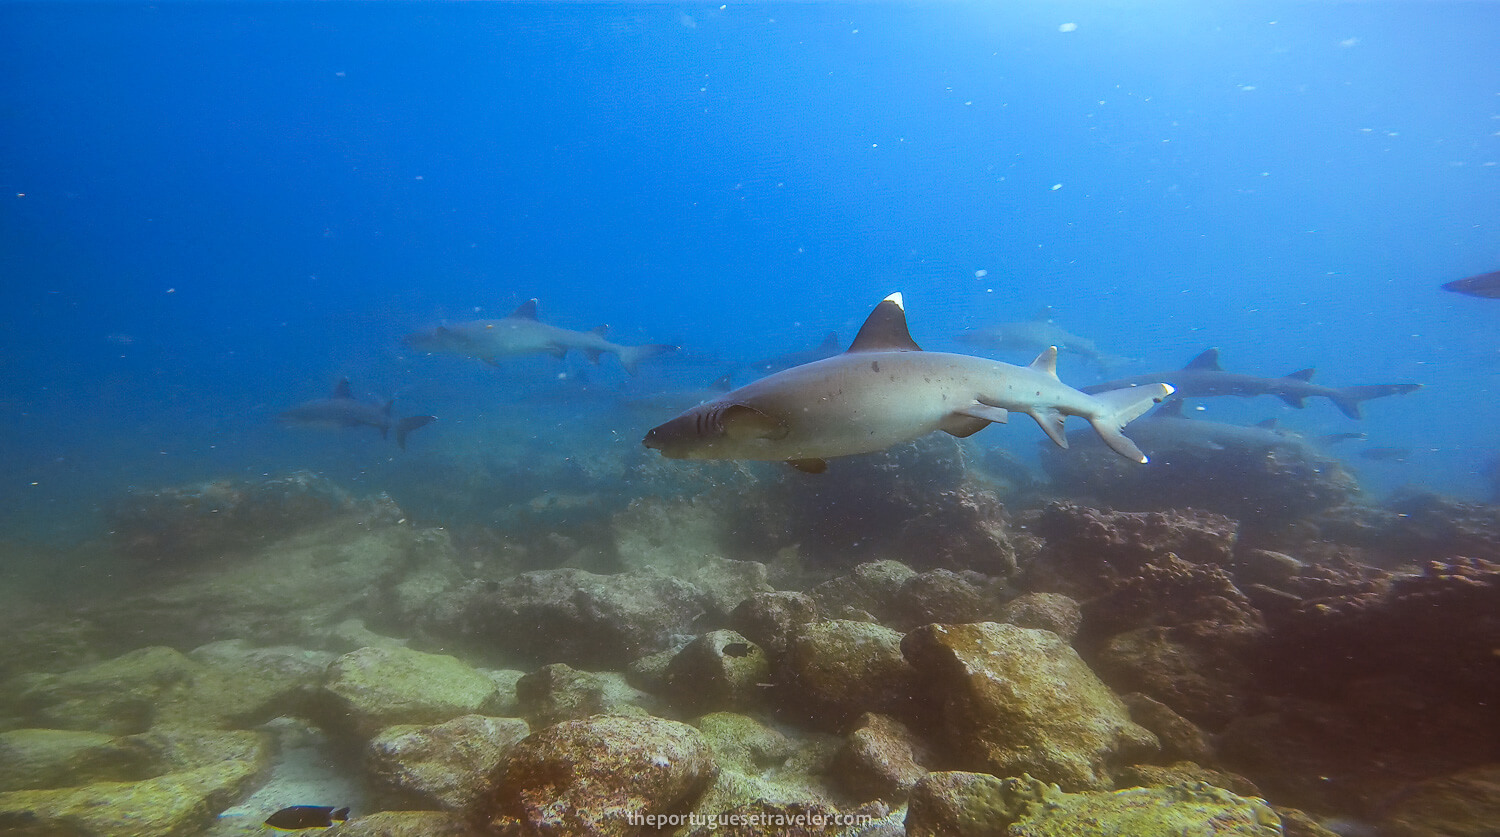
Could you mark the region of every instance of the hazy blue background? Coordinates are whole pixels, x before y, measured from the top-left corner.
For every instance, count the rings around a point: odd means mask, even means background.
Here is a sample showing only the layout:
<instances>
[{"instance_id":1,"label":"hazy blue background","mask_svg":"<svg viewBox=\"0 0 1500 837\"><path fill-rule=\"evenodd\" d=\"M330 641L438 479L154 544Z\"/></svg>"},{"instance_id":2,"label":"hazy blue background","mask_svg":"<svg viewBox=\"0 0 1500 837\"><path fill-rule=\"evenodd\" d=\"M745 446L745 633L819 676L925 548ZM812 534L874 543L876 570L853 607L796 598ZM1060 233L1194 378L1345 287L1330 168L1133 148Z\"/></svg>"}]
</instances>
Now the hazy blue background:
<instances>
[{"instance_id":1,"label":"hazy blue background","mask_svg":"<svg viewBox=\"0 0 1500 837\"><path fill-rule=\"evenodd\" d=\"M1413 482L1477 497L1484 489L1475 471L1500 437L1500 302L1444 294L1438 283L1500 267L1500 5L1486 2L1235 4L1139 3L687 4L0 4L0 539L69 531L123 488L311 467L384 489L372 467L397 453L370 433L310 437L275 425L274 414L350 375L357 393L443 418L415 436L409 456L490 438L636 446L643 420L616 416L607 398L535 400L532 383L577 365L541 358L498 371L448 358L404 357L400 335L448 319L500 314L537 295L545 321L582 330L607 321L621 342L678 342L699 360L659 365L643 381L707 382L722 371L704 359L744 360L814 343L833 327L847 338L875 301L903 290L917 341L942 349L961 328L1024 318L1052 304L1062 325L1140 363L1123 372L1173 368L1213 344L1233 369L1276 375L1314 364L1324 384L1425 381L1426 391L1366 405L1371 444L1417 447L1412 463L1360 465L1374 488ZM1207 402L1211 415L1246 421L1274 416L1315 433L1356 428L1321 399L1299 413L1260 398L1249 404ZM1025 423L985 431L986 442L1030 451L1042 434ZM591 387L606 393L624 377L608 362ZM1064 379L1089 383L1095 371L1068 364Z\"/></svg>"}]
</instances>

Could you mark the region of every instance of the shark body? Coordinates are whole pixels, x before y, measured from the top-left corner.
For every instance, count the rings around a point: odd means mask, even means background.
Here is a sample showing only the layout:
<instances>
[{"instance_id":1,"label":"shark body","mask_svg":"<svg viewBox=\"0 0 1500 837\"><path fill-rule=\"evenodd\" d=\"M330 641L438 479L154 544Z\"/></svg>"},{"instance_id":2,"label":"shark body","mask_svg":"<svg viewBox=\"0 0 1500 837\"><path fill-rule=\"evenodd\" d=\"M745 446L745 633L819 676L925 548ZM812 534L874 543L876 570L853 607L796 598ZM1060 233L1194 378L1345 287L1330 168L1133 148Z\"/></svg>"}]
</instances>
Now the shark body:
<instances>
[{"instance_id":1,"label":"shark body","mask_svg":"<svg viewBox=\"0 0 1500 837\"><path fill-rule=\"evenodd\" d=\"M848 351L831 358L804 364L763 378L692 409L650 431L642 442L669 458L783 461L815 474L826 469L826 458L877 451L940 430L964 438L993 423L1005 423L1011 411L1029 414L1056 444L1067 447L1063 423L1068 415L1086 418L1106 444L1123 456L1144 464L1146 457L1121 431L1124 426L1173 391L1161 383L1092 397L1061 382L1056 375L1056 348L1048 348L1030 366L1022 367L974 356L922 351L910 337L900 294L892 294L874 309Z\"/></svg>"},{"instance_id":2,"label":"shark body","mask_svg":"<svg viewBox=\"0 0 1500 837\"><path fill-rule=\"evenodd\" d=\"M570 350L581 351L590 362L597 363L602 354L615 354L627 372L634 373L640 362L662 353L677 350L675 346L657 344L630 346L613 343L606 338L608 327L602 325L590 331L575 331L540 322L537 317L538 299L531 299L521 305L505 318L478 320L439 326L432 329L407 335L403 341L409 348L429 353L440 353L474 357L495 366L501 359L536 354L547 354L561 359Z\"/></svg>"},{"instance_id":3,"label":"shark body","mask_svg":"<svg viewBox=\"0 0 1500 837\"><path fill-rule=\"evenodd\" d=\"M405 449L406 437L409 432L436 420L435 416L415 416L397 419L393 415L394 398L381 405L356 399L352 395L349 381L346 377L338 383L330 397L307 401L296 405L279 414L278 419L285 423L298 426L342 429L362 427L372 427L378 430L383 438L387 438L391 430L395 428L398 447Z\"/></svg>"},{"instance_id":4,"label":"shark body","mask_svg":"<svg viewBox=\"0 0 1500 837\"><path fill-rule=\"evenodd\" d=\"M1083 391L1096 394L1133 387L1158 381L1170 382L1179 397L1240 396L1275 395L1291 406L1301 409L1309 397L1326 397L1346 415L1355 419L1361 418L1360 403L1370 399L1412 392L1423 386L1411 383L1366 385L1335 388L1312 383L1313 369L1303 369L1278 378L1271 378L1224 371L1220 366L1218 349L1210 348L1196 357L1182 370L1123 378L1100 384L1083 387Z\"/></svg>"},{"instance_id":5,"label":"shark body","mask_svg":"<svg viewBox=\"0 0 1500 837\"><path fill-rule=\"evenodd\" d=\"M1187 449L1207 451L1233 450L1260 453L1283 452L1310 455L1315 452L1304 438L1298 434L1277 428L1275 418L1247 426L1187 417L1182 412L1182 400L1171 400L1149 415L1132 425L1132 435L1144 449L1154 454L1173 449Z\"/></svg>"},{"instance_id":6,"label":"shark body","mask_svg":"<svg viewBox=\"0 0 1500 837\"><path fill-rule=\"evenodd\" d=\"M761 360L750 364L750 370L766 374L780 371L797 366L831 357L840 353L838 334L830 331L819 345L805 349L790 352Z\"/></svg>"},{"instance_id":7,"label":"shark body","mask_svg":"<svg viewBox=\"0 0 1500 837\"><path fill-rule=\"evenodd\" d=\"M1003 323L967 330L954 337L960 343L987 351L1007 352L1024 351L1039 351L1054 345L1061 352L1073 354L1103 370L1116 365L1125 359L1101 352L1094 341L1071 333L1057 325L1050 317L1050 311L1045 311L1032 321Z\"/></svg>"}]
</instances>

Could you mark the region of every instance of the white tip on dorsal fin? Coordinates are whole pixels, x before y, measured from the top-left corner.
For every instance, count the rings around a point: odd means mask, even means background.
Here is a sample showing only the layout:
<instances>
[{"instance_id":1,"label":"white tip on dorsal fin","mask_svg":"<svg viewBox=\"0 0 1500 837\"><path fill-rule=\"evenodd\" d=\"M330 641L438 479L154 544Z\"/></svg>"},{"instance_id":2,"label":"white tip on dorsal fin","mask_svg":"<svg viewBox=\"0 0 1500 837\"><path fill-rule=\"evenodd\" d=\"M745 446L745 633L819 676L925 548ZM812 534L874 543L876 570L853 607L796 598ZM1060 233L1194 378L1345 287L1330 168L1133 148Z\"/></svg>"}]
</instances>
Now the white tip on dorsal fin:
<instances>
[{"instance_id":1,"label":"white tip on dorsal fin","mask_svg":"<svg viewBox=\"0 0 1500 837\"><path fill-rule=\"evenodd\" d=\"M902 296L898 291L888 296L872 311L847 351L853 353L872 351L921 351L920 347L912 340L907 326Z\"/></svg>"},{"instance_id":2,"label":"white tip on dorsal fin","mask_svg":"<svg viewBox=\"0 0 1500 837\"><path fill-rule=\"evenodd\" d=\"M1058 350L1056 346L1050 346L1039 354L1029 366L1030 369L1046 374L1057 379L1056 364Z\"/></svg>"}]
</instances>

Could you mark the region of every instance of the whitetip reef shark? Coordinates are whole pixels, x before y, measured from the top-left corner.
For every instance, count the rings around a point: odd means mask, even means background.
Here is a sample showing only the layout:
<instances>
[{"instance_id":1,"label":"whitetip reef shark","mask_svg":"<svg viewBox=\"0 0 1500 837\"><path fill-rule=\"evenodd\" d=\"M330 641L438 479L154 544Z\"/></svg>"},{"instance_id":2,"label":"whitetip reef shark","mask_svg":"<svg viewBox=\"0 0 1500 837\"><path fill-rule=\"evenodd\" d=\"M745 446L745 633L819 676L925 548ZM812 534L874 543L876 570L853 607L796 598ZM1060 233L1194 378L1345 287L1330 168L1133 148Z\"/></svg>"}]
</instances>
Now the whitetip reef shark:
<instances>
[{"instance_id":1,"label":"whitetip reef shark","mask_svg":"<svg viewBox=\"0 0 1500 837\"><path fill-rule=\"evenodd\" d=\"M1027 368L967 355L922 351L910 336L901 295L896 292L875 307L847 352L775 373L694 408L648 432L642 443L669 458L785 461L802 471L819 474L827 469L826 458L879 451L939 430L964 438L994 423L1005 423L1011 411L1029 414L1058 446L1068 447L1063 425L1067 416L1085 417L1111 450L1142 464L1148 459L1121 431L1126 424L1169 395L1173 387L1160 383L1091 396L1064 384L1056 375L1056 347L1049 347Z\"/></svg>"},{"instance_id":2,"label":"whitetip reef shark","mask_svg":"<svg viewBox=\"0 0 1500 837\"><path fill-rule=\"evenodd\" d=\"M393 418L394 399L386 401L384 406L355 399L352 395L349 379L345 378L339 381L330 397L302 402L279 414L279 420L292 425L343 429L364 426L372 427L380 431L382 438L387 438L390 430L394 427L398 447L405 450L407 433L436 420L435 416L414 416L398 419Z\"/></svg>"},{"instance_id":3,"label":"whitetip reef shark","mask_svg":"<svg viewBox=\"0 0 1500 837\"><path fill-rule=\"evenodd\" d=\"M1276 395L1291 407L1304 408L1304 399L1311 397L1327 397L1347 416L1354 419L1361 419L1361 402L1370 399L1413 392L1423 387L1414 383L1366 385L1335 388L1312 383L1313 368L1302 369L1277 379L1224 371L1220 366L1218 348L1210 348L1198 355L1181 370L1123 378L1082 388L1085 392L1099 394L1159 381L1169 382L1175 389L1178 397Z\"/></svg>"},{"instance_id":4,"label":"whitetip reef shark","mask_svg":"<svg viewBox=\"0 0 1500 837\"><path fill-rule=\"evenodd\" d=\"M1093 340L1070 333L1056 324L1050 308L1045 308L1031 321L1002 323L970 329L956 335L955 339L963 344L988 351L1037 351L1054 345L1060 352L1074 354L1105 372L1129 359L1102 353Z\"/></svg>"},{"instance_id":5,"label":"whitetip reef shark","mask_svg":"<svg viewBox=\"0 0 1500 837\"><path fill-rule=\"evenodd\" d=\"M445 325L407 335L402 341L409 347L421 352L453 354L477 358L491 365L498 365L499 359L534 354L548 354L561 359L570 349L582 352L589 361L598 364L601 354L614 353L628 373L634 374L640 362L660 354L677 350L676 346L657 344L629 346L614 343L606 339L608 326L602 325L590 331L576 331L542 323L537 318L538 299L533 298L522 304L506 317L499 319L477 320Z\"/></svg>"}]
</instances>

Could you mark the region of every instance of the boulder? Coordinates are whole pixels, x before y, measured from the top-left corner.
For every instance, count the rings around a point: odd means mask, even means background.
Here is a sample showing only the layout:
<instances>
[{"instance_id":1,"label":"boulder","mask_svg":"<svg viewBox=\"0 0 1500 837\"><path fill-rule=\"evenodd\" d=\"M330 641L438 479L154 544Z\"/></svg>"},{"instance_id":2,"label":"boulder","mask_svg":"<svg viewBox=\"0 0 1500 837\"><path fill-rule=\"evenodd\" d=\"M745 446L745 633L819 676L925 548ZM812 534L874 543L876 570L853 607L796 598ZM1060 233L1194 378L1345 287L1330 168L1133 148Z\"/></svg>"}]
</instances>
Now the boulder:
<instances>
[{"instance_id":1,"label":"boulder","mask_svg":"<svg viewBox=\"0 0 1500 837\"><path fill-rule=\"evenodd\" d=\"M594 673L576 670L566 664L558 663L543 667L520 678L515 684L517 711L533 728L540 729L561 721L579 719L598 714L648 714L645 705L650 702L648 696L632 687L621 674L613 672Z\"/></svg>"},{"instance_id":2,"label":"boulder","mask_svg":"<svg viewBox=\"0 0 1500 837\"><path fill-rule=\"evenodd\" d=\"M902 655L902 634L877 624L845 620L825 620L800 627L792 637L783 664L777 671L783 704L796 706L826 724L838 727L866 712L878 712L903 717L913 712L912 697L916 687L917 673Z\"/></svg>"},{"instance_id":3,"label":"boulder","mask_svg":"<svg viewBox=\"0 0 1500 837\"><path fill-rule=\"evenodd\" d=\"M695 728L659 718L600 715L581 720L565 721L534 733L515 746L482 806L483 819L498 829L519 829L524 833L550 833L584 835L635 835L647 831L648 817L687 812L718 773L711 748Z\"/></svg>"},{"instance_id":4,"label":"boulder","mask_svg":"<svg viewBox=\"0 0 1500 837\"><path fill-rule=\"evenodd\" d=\"M881 799L895 802L905 799L915 783L928 773L927 763L932 762L932 756L926 744L905 725L890 717L873 713L867 713L858 719L854 728L847 736L833 763L832 775L846 793L859 800Z\"/></svg>"},{"instance_id":5,"label":"boulder","mask_svg":"<svg viewBox=\"0 0 1500 837\"><path fill-rule=\"evenodd\" d=\"M663 678L664 695L676 706L693 713L726 710L741 710L762 704L765 691L770 679L770 664L765 654L759 647L738 633L730 630L718 630L704 634L686 645L667 665Z\"/></svg>"},{"instance_id":6,"label":"boulder","mask_svg":"<svg viewBox=\"0 0 1500 837\"><path fill-rule=\"evenodd\" d=\"M936 714L937 733L949 757L961 765L1005 777L1027 773L1068 787L1086 789L1110 787L1112 765L1134 761L1153 753L1159 748L1155 736L1130 720L1124 704L1096 677L1068 644L1055 634L1002 623L979 623L963 625L926 625L907 634L900 647L918 676L924 698Z\"/></svg>"},{"instance_id":7,"label":"boulder","mask_svg":"<svg viewBox=\"0 0 1500 837\"><path fill-rule=\"evenodd\" d=\"M437 602L427 618L427 630L435 635L455 637L494 652L505 652L545 664L559 662L581 667L616 668L629 661L670 647L679 636L694 634L693 623L712 605L704 592L690 583L647 571L600 575L573 568L529 572L501 582L473 581Z\"/></svg>"},{"instance_id":8,"label":"boulder","mask_svg":"<svg viewBox=\"0 0 1500 837\"><path fill-rule=\"evenodd\" d=\"M425 653L402 647L364 648L342 656L328 668L316 710L317 719L326 729L362 740L371 738L383 728L399 724L438 724L463 715L484 714L498 698L496 682L452 656Z\"/></svg>"},{"instance_id":9,"label":"boulder","mask_svg":"<svg viewBox=\"0 0 1500 837\"><path fill-rule=\"evenodd\" d=\"M365 765L377 790L390 806L460 812L466 809L487 790L491 775L514 746L530 733L526 722L520 719L465 715L444 723L430 726L398 725L385 728L365 748Z\"/></svg>"}]
</instances>

